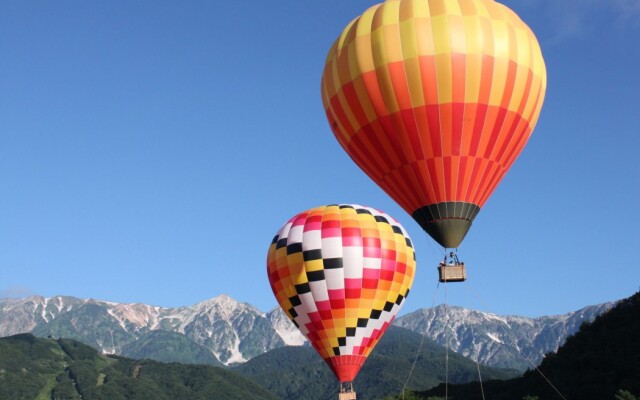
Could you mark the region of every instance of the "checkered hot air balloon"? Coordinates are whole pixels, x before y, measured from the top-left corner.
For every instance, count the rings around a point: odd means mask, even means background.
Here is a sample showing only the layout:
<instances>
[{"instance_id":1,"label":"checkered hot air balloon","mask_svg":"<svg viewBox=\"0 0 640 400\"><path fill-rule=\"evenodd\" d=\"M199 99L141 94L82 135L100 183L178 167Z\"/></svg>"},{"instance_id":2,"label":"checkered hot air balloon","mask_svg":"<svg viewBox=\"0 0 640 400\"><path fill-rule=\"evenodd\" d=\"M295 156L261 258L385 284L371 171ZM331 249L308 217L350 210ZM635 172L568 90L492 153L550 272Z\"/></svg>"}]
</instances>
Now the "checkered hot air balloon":
<instances>
[{"instance_id":1,"label":"checkered hot air balloon","mask_svg":"<svg viewBox=\"0 0 640 400\"><path fill-rule=\"evenodd\" d=\"M509 8L492 0L388 0L370 8L350 23L336 41L328 54L321 84L321 94L329 123L339 143L361 169L410 214L444 248L457 248L470 227L471 223L528 141L540 113L546 88L546 69L538 42L529 27Z\"/></svg>"},{"instance_id":2,"label":"checkered hot air balloon","mask_svg":"<svg viewBox=\"0 0 640 400\"><path fill-rule=\"evenodd\" d=\"M403 227L389 215L371 208L358 205L341 204L318 207L298 214L281 227L270 245L267 258L268 278L278 303L326 362L341 382L352 382L371 351L395 317L409 293L416 269L415 253L411 240Z\"/></svg>"}]
</instances>

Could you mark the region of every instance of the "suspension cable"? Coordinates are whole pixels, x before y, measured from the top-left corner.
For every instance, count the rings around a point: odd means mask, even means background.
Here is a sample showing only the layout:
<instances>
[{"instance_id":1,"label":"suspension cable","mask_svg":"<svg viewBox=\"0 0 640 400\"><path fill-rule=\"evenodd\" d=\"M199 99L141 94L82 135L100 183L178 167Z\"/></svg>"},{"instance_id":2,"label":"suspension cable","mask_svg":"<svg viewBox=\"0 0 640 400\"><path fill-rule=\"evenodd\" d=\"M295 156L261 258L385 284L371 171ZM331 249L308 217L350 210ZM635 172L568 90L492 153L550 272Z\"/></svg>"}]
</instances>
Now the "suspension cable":
<instances>
[{"instance_id":1,"label":"suspension cable","mask_svg":"<svg viewBox=\"0 0 640 400\"><path fill-rule=\"evenodd\" d=\"M486 400L483 388L483 383L482 378L479 361L479 357L477 356L476 355L475 359L480 387L482 398L484 400ZM475 335L474 331L473 326L472 324L468 324L471 332L472 338L472 344L476 343L475 342Z\"/></svg>"},{"instance_id":2,"label":"suspension cable","mask_svg":"<svg viewBox=\"0 0 640 400\"><path fill-rule=\"evenodd\" d=\"M445 341L446 345L445 362L445 400L449 399L448 398L448 376L449 346L448 333L449 323L449 319L447 305L447 284L445 281L444 288L444 299L445 321Z\"/></svg>"},{"instance_id":3,"label":"suspension cable","mask_svg":"<svg viewBox=\"0 0 640 400\"><path fill-rule=\"evenodd\" d=\"M517 348L519 355L530 363L532 366L542 377L550 386L562 399L567 400L566 398L551 382L533 362L529 358L522 354L519 348ZM483 301L470 283L467 283L477 300L482 303L484 307L488 309L485 302ZM507 323L506 324L511 331L511 325Z\"/></svg>"},{"instance_id":4,"label":"suspension cable","mask_svg":"<svg viewBox=\"0 0 640 400\"><path fill-rule=\"evenodd\" d=\"M529 358L523 356L532 366L546 381L562 399L567 400L565 396L554 386L551 382L542 372L538 367L533 364Z\"/></svg>"},{"instance_id":5,"label":"suspension cable","mask_svg":"<svg viewBox=\"0 0 640 400\"><path fill-rule=\"evenodd\" d=\"M409 374L407 380L406 380L402 389L402 399L405 400L405 391L412 378L413 373L420 353L421 353L427 332L427 329L425 328L422 333L420 344L418 349L416 352ZM439 286L440 286L439 281L434 292L434 295L431 307L433 310L437 298Z\"/></svg>"}]
</instances>

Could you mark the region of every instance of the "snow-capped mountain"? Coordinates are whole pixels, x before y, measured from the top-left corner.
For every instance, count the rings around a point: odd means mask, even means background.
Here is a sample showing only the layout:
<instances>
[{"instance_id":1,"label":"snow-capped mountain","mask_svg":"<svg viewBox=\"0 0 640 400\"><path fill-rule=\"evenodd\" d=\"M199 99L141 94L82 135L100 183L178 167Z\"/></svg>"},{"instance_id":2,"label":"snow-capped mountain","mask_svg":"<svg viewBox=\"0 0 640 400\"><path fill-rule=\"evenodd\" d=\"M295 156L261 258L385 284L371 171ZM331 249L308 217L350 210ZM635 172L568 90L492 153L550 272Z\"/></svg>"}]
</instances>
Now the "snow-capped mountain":
<instances>
[{"instance_id":1,"label":"snow-capped mountain","mask_svg":"<svg viewBox=\"0 0 640 400\"><path fill-rule=\"evenodd\" d=\"M179 321L176 330L200 344L211 349L218 359L226 364L246 361L251 358L274 348L284 346L284 342L261 311L247 303L240 303L226 295L222 295L210 300L205 301L185 309L171 317L175 321Z\"/></svg>"},{"instance_id":2,"label":"snow-capped mountain","mask_svg":"<svg viewBox=\"0 0 640 400\"><path fill-rule=\"evenodd\" d=\"M266 317L287 346L299 346L304 345L307 341L300 331L296 328L280 307L278 307L267 313Z\"/></svg>"},{"instance_id":3,"label":"snow-capped mountain","mask_svg":"<svg viewBox=\"0 0 640 400\"><path fill-rule=\"evenodd\" d=\"M123 304L105 301L59 296L49 298L35 296L24 299L0 299L0 336L7 336L19 333L30 332L40 336L70 337L85 342L107 353L120 354L125 346L140 339L152 331L159 330L180 333L199 345L209 349L222 363L229 364L244 361L277 347L284 346L285 342L272 326L264 313L249 304L238 302L224 294L189 307L166 308L141 304Z\"/></svg>"},{"instance_id":4,"label":"snow-capped mountain","mask_svg":"<svg viewBox=\"0 0 640 400\"><path fill-rule=\"evenodd\" d=\"M124 304L98 300L59 296L48 298L37 296L21 299L0 299L0 337L29 332L42 336L68 337L82 341L107 353L126 355L134 347L137 354L145 353L140 345L153 342L150 337L157 331L172 332L175 336L166 336L182 343L192 342L191 351L207 350L224 364L241 363L277 347L303 345L307 342L279 307L265 314L249 304L239 302L224 294L189 307L167 308L142 304ZM610 309L614 303L606 303L563 315L535 318L505 316L442 305L428 309L422 309L399 318L393 324L422 334L441 345L448 343L452 350L491 366L513 368L524 370L539 363L544 354L556 350L568 336L576 332L581 324ZM163 350L146 348L149 354Z\"/></svg>"},{"instance_id":5,"label":"snow-capped mountain","mask_svg":"<svg viewBox=\"0 0 640 400\"><path fill-rule=\"evenodd\" d=\"M524 370L538 365L546 353L554 352L563 344L567 337L575 333L583 322L590 322L597 316L613 307L614 303L605 303L600 305L590 306L562 315L533 318L514 316L503 316L451 306L440 305L433 308L422 309L398 318L393 324L425 335L430 339L444 346L448 343L452 350L486 365Z\"/></svg>"},{"instance_id":6,"label":"snow-capped mountain","mask_svg":"<svg viewBox=\"0 0 640 400\"><path fill-rule=\"evenodd\" d=\"M49 298L45 298L41 296L34 296L24 299L11 299L13 298L0 299L0 336L3 337L32 331L37 325L48 323L60 315L65 313L88 301L72 297L62 296L57 296Z\"/></svg>"}]
</instances>

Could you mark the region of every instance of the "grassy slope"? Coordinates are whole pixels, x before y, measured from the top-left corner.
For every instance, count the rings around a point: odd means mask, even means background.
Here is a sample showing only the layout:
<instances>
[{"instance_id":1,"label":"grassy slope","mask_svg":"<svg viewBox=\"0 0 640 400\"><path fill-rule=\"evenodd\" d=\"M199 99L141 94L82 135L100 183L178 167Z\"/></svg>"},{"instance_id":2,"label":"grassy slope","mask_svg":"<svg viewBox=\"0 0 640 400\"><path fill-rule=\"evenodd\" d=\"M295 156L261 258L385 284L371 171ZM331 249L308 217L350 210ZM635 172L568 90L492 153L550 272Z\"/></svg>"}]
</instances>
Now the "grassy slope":
<instances>
[{"instance_id":1,"label":"grassy slope","mask_svg":"<svg viewBox=\"0 0 640 400\"><path fill-rule=\"evenodd\" d=\"M27 333L0 339L0 399L25 400L58 398L92 400L168 400L177 399L202 400L214 398L219 399L243 399L256 400L277 398L254 383L230 371L205 365L166 364L148 360L138 361L120 357L108 357L100 355L93 348L69 339L39 339Z\"/></svg>"}]
</instances>

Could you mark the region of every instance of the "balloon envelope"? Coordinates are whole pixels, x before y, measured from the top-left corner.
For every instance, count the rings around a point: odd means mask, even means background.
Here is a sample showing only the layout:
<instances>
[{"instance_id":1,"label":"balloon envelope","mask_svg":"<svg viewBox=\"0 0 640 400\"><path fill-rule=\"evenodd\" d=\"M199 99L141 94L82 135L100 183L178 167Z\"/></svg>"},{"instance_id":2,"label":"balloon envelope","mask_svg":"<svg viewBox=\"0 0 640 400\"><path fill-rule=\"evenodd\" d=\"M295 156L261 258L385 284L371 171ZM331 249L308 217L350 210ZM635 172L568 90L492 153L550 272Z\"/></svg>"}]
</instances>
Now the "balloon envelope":
<instances>
[{"instance_id":1,"label":"balloon envelope","mask_svg":"<svg viewBox=\"0 0 640 400\"><path fill-rule=\"evenodd\" d=\"M374 209L358 205L341 204L319 207L298 214L281 227L270 245L267 258L267 267L270 284L280 306L323 358L341 382L349 382L353 380L371 351L394 318L408 295L415 273L415 253L410 239L403 227L390 216Z\"/></svg>"},{"instance_id":2,"label":"balloon envelope","mask_svg":"<svg viewBox=\"0 0 640 400\"><path fill-rule=\"evenodd\" d=\"M477 214L522 150L530 136L540 113L546 88L546 71L539 44L529 27L509 8L492 0L388 0L369 9L349 24L336 41L328 54L321 84L322 99L331 128L340 144L361 169L410 214L434 239L447 248L457 248Z\"/></svg>"}]
</instances>

